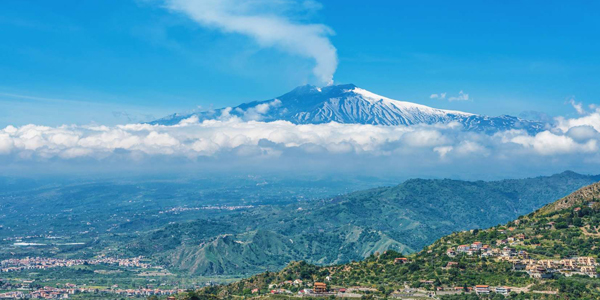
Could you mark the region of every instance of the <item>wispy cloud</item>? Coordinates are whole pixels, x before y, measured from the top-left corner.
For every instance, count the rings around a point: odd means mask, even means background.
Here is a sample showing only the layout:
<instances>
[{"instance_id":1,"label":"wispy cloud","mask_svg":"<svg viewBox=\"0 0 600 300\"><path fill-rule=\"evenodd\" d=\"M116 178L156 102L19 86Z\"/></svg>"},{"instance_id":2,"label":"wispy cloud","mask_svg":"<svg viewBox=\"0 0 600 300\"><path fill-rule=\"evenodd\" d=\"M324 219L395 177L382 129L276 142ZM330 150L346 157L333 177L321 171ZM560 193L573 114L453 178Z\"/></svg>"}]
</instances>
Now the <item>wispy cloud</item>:
<instances>
[{"instance_id":1,"label":"wispy cloud","mask_svg":"<svg viewBox=\"0 0 600 300\"><path fill-rule=\"evenodd\" d=\"M438 99L442 100L446 98L446 94L445 92L443 93L435 94L431 94L430 97L430 99Z\"/></svg>"},{"instance_id":2,"label":"wispy cloud","mask_svg":"<svg viewBox=\"0 0 600 300\"><path fill-rule=\"evenodd\" d=\"M50 103L80 103L80 101L73 100L69 100L53 98L40 97L27 95L18 94L10 93L6 93L0 92L0 99L2 98L15 99L30 100L43 102Z\"/></svg>"},{"instance_id":3,"label":"wispy cloud","mask_svg":"<svg viewBox=\"0 0 600 300\"><path fill-rule=\"evenodd\" d=\"M0 126L5 126L9 124L18 125L26 124L33 121L48 125L55 125L64 124L64 120L67 119L76 124L88 124L93 122L107 125L140 122L156 119L156 115L164 115L164 110L160 108L147 106L126 104L110 101L67 99L56 97L42 97L34 95L29 95L21 93L10 93L0 92ZM92 92L93 97L99 99L114 99L113 95L99 94Z\"/></svg>"},{"instance_id":4,"label":"wispy cloud","mask_svg":"<svg viewBox=\"0 0 600 300\"><path fill-rule=\"evenodd\" d=\"M253 39L262 47L273 47L292 54L314 59L316 65L313 70L314 75L323 84L333 84L333 76L337 67L338 61L336 49L332 44L328 37L333 34L333 30L322 24L305 23L294 20L291 15L297 14L300 10L314 10L320 8L320 4L314 1L302 1L258 0L245 1L241 0L165 0L167 6L170 10L183 13L202 26L218 29L226 33L235 33L245 35Z\"/></svg>"},{"instance_id":5,"label":"wispy cloud","mask_svg":"<svg viewBox=\"0 0 600 300\"><path fill-rule=\"evenodd\" d=\"M469 99L469 94L464 93L462 90L461 90L458 95L458 96L449 97L448 100L449 101L468 101Z\"/></svg>"},{"instance_id":6,"label":"wispy cloud","mask_svg":"<svg viewBox=\"0 0 600 300\"><path fill-rule=\"evenodd\" d=\"M583 104L580 102L576 102L574 98L572 98L568 101L577 112L579 115L583 115L587 114L586 110L583 108Z\"/></svg>"},{"instance_id":7,"label":"wispy cloud","mask_svg":"<svg viewBox=\"0 0 600 300\"><path fill-rule=\"evenodd\" d=\"M447 97L447 93L445 92L441 93L437 93L431 94L429 98L432 99L442 100L446 100L446 99L451 102L454 101L468 101L469 99L469 94L464 93L462 90L457 94L459 95Z\"/></svg>"}]
</instances>

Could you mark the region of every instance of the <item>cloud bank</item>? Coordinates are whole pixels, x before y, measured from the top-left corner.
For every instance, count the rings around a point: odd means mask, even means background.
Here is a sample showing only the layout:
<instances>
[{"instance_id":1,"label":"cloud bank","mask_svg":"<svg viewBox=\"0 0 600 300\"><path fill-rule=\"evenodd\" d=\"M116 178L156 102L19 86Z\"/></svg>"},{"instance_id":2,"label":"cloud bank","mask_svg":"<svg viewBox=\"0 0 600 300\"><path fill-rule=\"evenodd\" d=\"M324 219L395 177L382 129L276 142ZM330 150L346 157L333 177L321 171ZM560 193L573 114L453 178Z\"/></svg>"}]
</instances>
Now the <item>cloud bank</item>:
<instances>
[{"instance_id":1,"label":"cloud bank","mask_svg":"<svg viewBox=\"0 0 600 300\"><path fill-rule=\"evenodd\" d=\"M245 35L253 39L262 47L273 47L292 54L313 59L317 62L312 72L322 84L333 84L333 78L338 62L336 49L327 37L334 33L330 28L322 24L305 24L293 20L289 15L300 10L311 10L318 9L319 3L312 1L300 1L302 2L273 0L166 0L166 5L170 10L183 13L202 26L218 29L226 33L235 33Z\"/></svg>"}]
</instances>

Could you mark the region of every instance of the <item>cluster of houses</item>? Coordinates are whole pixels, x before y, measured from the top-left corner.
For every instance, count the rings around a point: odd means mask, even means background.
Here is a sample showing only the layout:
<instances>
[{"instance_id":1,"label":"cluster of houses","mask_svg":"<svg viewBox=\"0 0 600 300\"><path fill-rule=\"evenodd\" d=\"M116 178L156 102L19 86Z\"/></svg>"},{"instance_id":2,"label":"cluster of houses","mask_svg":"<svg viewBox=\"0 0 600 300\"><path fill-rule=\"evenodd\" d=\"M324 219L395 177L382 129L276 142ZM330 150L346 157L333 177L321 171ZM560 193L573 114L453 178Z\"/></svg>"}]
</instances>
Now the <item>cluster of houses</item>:
<instances>
[{"instance_id":1,"label":"cluster of houses","mask_svg":"<svg viewBox=\"0 0 600 300\"><path fill-rule=\"evenodd\" d=\"M312 295L325 294L329 292L328 288L326 283L322 282L310 282L306 283L300 279L293 280L295 281L290 280L284 281L278 284L271 284L268 286L271 294L295 294L287 288L291 286L300 287L304 287L297 292L298 295ZM253 289L252 294L260 292L258 289ZM335 290L335 292L345 292L345 289L340 289L344 291ZM332 280L328 275L326 278L327 281Z\"/></svg>"},{"instance_id":2,"label":"cluster of houses","mask_svg":"<svg viewBox=\"0 0 600 300\"><path fill-rule=\"evenodd\" d=\"M30 235L26 236L20 236L8 237L1 239L4 241L19 241L19 242L26 239L32 239L43 238L46 236L40 235ZM2 228L1 226L0 228Z\"/></svg>"},{"instance_id":3,"label":"cluster of houses","mask_svg":"<svg viewBox=\"0 0 600 300\"><path fill-rule=\"evenodd\" d=\"M403 298L413 299L430 298L437 298L434 296L455 295L465 293L475 293L479 295L487 295L493 292L506 296L510 294L513 290L513 288L507 286L503 286L491 287L488 285L477 285L472 287L437 287L435 292L428 291L424 290L414 289L406 289L397 291L391 294L393 298Z\"/></svg>"},{"instance_id":4,"label":"cluster of houses","mask_svg":"<svg viewBox=\"0 0 600 300\"><path fill-rule=\"evenodd\" d=\"M325 296L352 297L360 297L360 295L355 293L368 292L377 292L377 289L369 287L356 287L342 288L338 287L332 288L325 283L321 282L312 282L306 283L299 279L293 280L289 280L276 284L269 284L269 294L283 294L294 295L294 292L290 291L290 286L305 287L297 292L297 296ZM447 295L465 293L475 293L481 295L486 295L492 292L504 295L509 295L514 289L507 286L490 287L489 285L477 285L473 287L437 287L436 291L438 295ZM411 298L425 292L424 297L430 297L435 294L433 292L410 289L395 292L391 295L396 298ZM394 259L396 263L405 263L410 262L405 258ZM421 280L421 284L434 284L434 280ZM258 293L260 289L252 289L252 294ZM330 276L325 279L330 281ZM458 264L455 261L450 263Z\"/></svg>"},{"instance_id":5,"label":"cluster of houses","mask_svg":"<svg viewBox=\"0 0 600 300\"><path fill-rule=\"evenodd\" d=\"M175 214L189 211L212 210L227 210L232 211L237 210L250 209L255 207L252 205L229 206L227 205L209 205L211 206L193 207L174 207L170 209L163 211L159 211L159 214L175 213Z\"/></svg>"},{"instance_id":6,"label":"cluster of houses","mask_svg":"<svg viewBox=\"0 0 600 300\"><path fill-rule=\"evenodd\" d=\"M87 264L88 265L117 265L123 267L147 269L151 267L150 264L143 262L143 257L128 258L118 258L102 257L94 259L62 259L52 258L30 257L19 259L9 259L0 261L0 272L12 272L33 269L46 269L58 267L68 267Z\"/></svg>"},{"instance_id":7,"label":"cluster of houses","mask_svg":"<svg viewBox=\"0 0 600 300\"><path fill-rule=\"evenodd\" d=\"M294 280L290 280L282 282L278 284L273 284L269 285L269 293L274 294L284 294L293 295L294 293L287 288L291 286L306 287L297 292L298 296L321 296L336 295L340 297L356 296L361 294L351 294L357 292L377 292L377 289L366 287L334 288L328 288L327 284L322 282L306 283L299 279ZM477 285L473 287L455 287L451 288L437 287L437 293L444 294L470 293L474 292L481 295L490 294L492 291L499 294L509 295L513 288L505 286L491 287L487 285ZM398 292L393 293L398 298L414 296L416 295L414 290L410 291ZM394 259L396 263L406 263L409 261L405 258ZM426 284L433 284L435 281L422 280L421 283ZM259 292L259 289L254 289L250 291L254 294ZM331 280L328 276L325 280Z\"/></svg>"},{"instance_id":8,"label":"cluster of houses","mask_svg":"<svg viewBox=\"0 0 600 300\"><path fill-rule=\"evenodd\" d=\"M438 293L445 294L468 293L475 292L478 294L488 294L493 291L499 294L507 295L511 293L512 288L505 286L500 286L493 288L488 285L477 285L473 287L459 287L461 286L453 287L445 287L439 286L435 289ZM420 280L420 283L433 285L435 281L431 280ZM449 265L456 265L459 263L454 262L450 262Z\"/></svg>"},{"instance_id":9,"label":"cluster of houses","mask_svg":"<svg viewBox=\"0 0 600 300\"><path fill-rule=\"evenodd\" d=\"M486 295L491 293L492 289L489 285L476 285L473 290L478 294L482 295ZM493 288L493 291L498 294L507 295L513 290L509 287L505 286L501 286Z\"/></svg>"},{"instance_id":10,"label":"cluster of houses","mask_svg":"<svg viewBox=\"0 0 600 300\"><path fill-rule=\"evenodd\" d=\"M599 277L597 270L598 265L595 258L591 257L576 257L557 260L541 260L527 259L501 258L513 263L513 270L525 270L531 277L544 279L548 278L552 278L554 273L559 273L567 277L575 275L583 275L595 278Z\"/></svg>"},{"instance_id":11,"label":"cluster of houses","mask_svg":"<svg viewBox=\"0 0 600 300\"><path fill-rule=\"evenodd\" d=\"M45 287L32 291L11 291L4 293L0 293L0 299L68 299L70 295L82 293L105 294L109 294L127 297L145 297L155 295L159 296L164 295L172 295L184 292L184 290L178 290L174 289L172 290L150 289L143 288L139 289L120 289L116 288L104 289L96 289L81 287L77 287L76 285L67 283L63 288L49 287Z\"/></svg>"},{"instance_id":12,"label":"cluster of houses","mask_svg":"<svg viewBox=\"0 0 600 300\"><path fill-rule=\"evenodd\" d=\"M469 245L460 245L455 248L449 248L446 253L448 256L453 257L457 256L459 254L474 255L478 255L482 257L496 257L510 254L511 249L507 247L501 248L496 247L492 247L489 245L485 245L482 243L477 241ZM517 243L526 239L525 235L519 234L504 240L498 240L497 243L498 246L505 245L513 245ZM526 251L521 251L520 255L527 255Z\"/></svg>"},{"instance_id":13,"label":"cluster of houses","mask_svg":"<svg viewBox=\"0 0 600 300\"><path fill-rule=\"evenodd\" d=\"M0 299L21 299L25 298L25 293L21 291L9 291L11 292L0 293Z\"/></svg>"},{"instance_id":14,"label":"cluster of houses","mask_svg":"<svg viewBox=\"0 0 600 300\"><path fill-rule=\"evenodd\" d=\"M543 260L531 259L527 251L521 250L517 250L509 246L497 247L491 247L480 242L475 242L469 245L460 245L455 248L449 248L445 253L450 257L455 257L460 254L469 255L477 255L480 257L491 257L499 260L511 262L515 271L525 271L533 278L547 279L553 277L553 273L559 273L567 276L571 276L576 274L588 276L594 278L600 277L596 269L598 265L595 258L591 257L579 257L556 260ZM513 245L527 238L523 234L519 234L504 240L497 240L497 246L508 245ZM449 262L446 268L458 267L457 262Z\"/></svg>"}]
</instances>

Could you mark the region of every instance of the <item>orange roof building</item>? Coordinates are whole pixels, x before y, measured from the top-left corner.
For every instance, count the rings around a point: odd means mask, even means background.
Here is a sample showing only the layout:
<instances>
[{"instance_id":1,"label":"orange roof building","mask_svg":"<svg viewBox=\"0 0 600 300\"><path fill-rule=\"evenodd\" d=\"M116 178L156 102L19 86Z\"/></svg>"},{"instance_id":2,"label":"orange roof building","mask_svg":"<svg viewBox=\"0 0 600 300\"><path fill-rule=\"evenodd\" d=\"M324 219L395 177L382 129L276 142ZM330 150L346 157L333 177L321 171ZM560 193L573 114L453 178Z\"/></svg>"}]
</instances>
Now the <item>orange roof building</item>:
<instances>
[{"instance_id":1,"label":"orange roof building","mask_svg":"<svg viewBox=\"0 0 600 300\"><path fill-rule=\"evenodd\" d=\"M325 283L319 282L315 282L314 285L314 289L315 293L323 293L327 291L327 285Z\"/></svg>"}]
</instances>

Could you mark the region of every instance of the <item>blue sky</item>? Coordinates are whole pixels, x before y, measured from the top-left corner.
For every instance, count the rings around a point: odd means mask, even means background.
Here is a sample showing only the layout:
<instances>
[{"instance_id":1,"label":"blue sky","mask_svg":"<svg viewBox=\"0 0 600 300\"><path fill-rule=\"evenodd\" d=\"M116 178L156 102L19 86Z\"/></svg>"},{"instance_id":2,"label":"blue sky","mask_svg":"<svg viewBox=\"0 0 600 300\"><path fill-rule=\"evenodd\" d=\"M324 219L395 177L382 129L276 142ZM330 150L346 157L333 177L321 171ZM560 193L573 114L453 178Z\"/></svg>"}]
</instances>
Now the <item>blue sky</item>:
<instances>
[{"instance_id":1,"label":"blue sky","mask_svg":"<svg viewBox=\"0 0 600 300\"><path fill-rule=\"evenodd\" d=\"M264 47L246 36L200 25L181 13L167 9L162 1L39 1L3 0L0 15L0 127L33 123L44 125L75 124L110 124L144 121L171 113L202 108L229 106L252 100L268 99L282 94L301 84L318 82L312 72L314 61L274 47ZM416 102L432 106L492 115L507 114L518 115L526 111L568 116L577 114L567 102L570 97L587 104L598 103L600 71L599 3L590 1L460 1L369 1L348 1L296 2L301 8L282 11L285 17L302 24L315 23L324 24L336 32L330 36L331 44L336 48L339 62L334 78L336 83L351 83L391 98ZM433 93L447 93L448 97L457 96L460 90L469 95L469 101L450 101L429 98Z\"/></svg>"}]
</instances>

